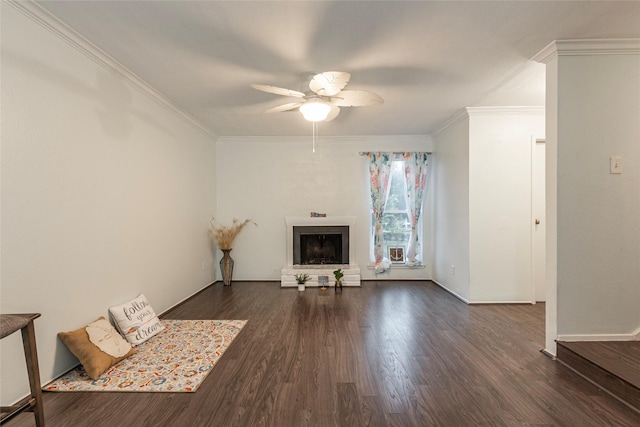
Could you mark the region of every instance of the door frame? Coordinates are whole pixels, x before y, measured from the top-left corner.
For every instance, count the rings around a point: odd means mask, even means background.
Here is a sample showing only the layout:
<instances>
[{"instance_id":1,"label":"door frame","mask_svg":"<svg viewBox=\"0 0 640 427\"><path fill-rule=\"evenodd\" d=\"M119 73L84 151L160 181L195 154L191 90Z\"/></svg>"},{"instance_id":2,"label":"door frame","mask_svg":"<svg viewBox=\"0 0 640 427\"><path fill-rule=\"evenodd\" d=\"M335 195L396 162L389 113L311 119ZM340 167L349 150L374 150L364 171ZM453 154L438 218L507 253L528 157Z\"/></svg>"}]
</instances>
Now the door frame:
<instances>
[{"instance_id":1,"label":"door frame","mask_svg":"<svg viewBox=\"0 0 640 427\"><path fill-rule=\"evenodd\" d=\"M531 243L531 299L532 303L547 301L546 300L545 265L546 250L545 185L545 162L546 140L543 138L536 138L532 136L531 141ZM542 153L537 152L541 146L543 149Z\"/></svg>"}]
</instances>

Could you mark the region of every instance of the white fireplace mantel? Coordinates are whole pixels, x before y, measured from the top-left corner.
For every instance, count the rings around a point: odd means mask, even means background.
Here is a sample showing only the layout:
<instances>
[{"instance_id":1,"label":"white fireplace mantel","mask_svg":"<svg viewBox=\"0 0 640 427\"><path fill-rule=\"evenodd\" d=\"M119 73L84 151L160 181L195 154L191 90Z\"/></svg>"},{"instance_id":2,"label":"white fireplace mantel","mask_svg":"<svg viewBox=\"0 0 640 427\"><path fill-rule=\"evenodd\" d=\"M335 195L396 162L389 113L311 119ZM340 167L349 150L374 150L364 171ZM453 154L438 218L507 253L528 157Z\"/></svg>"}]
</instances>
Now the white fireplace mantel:
<instances>
[{"instance_id":1,"label":"white fireplace mantel","mask_svg":"<svg viewBox=\"0 0 640 427\"><path fill-rule=\"evenodd\" d=\"M310 286L318 286L317 279L317 275L329 275L331 281L333 277L332 271L338 268L342 268L345 274L343 280L344 286L360 286L360 270L355 262L356 258L355 232L356 220L355 216L302 217L291 216L286 216L285 220L287 228L287 242L286 265L282 268L281 287L297 286L294 275L298 273L306 273L310 275L312 279L305 285ZM349 226L349 265L301 266L293 265L293 226Z\"/></svg>"}]
</instances>

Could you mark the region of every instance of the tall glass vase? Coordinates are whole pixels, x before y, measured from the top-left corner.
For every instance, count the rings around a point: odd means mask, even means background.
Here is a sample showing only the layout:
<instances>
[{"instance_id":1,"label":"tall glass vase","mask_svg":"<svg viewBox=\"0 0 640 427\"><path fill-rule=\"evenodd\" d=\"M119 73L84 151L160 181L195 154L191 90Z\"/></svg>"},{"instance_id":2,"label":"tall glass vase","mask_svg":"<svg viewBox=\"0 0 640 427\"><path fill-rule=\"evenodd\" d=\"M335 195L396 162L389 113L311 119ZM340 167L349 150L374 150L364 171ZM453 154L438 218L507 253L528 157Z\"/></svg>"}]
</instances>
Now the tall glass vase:
<instances>
[{"instance_id":1,"label":"tall glass vase","mask_svg":"<svg viewBox=\"0 0 640 427\"><path fill-rule=\"evenodd\" d=\"M233 272L234 262L230 255L231 249L221 249L223 253L223 257L220 261L220 268L222 276L224 286L230 286L231 284Z\"/></svg>"}]
</instances>

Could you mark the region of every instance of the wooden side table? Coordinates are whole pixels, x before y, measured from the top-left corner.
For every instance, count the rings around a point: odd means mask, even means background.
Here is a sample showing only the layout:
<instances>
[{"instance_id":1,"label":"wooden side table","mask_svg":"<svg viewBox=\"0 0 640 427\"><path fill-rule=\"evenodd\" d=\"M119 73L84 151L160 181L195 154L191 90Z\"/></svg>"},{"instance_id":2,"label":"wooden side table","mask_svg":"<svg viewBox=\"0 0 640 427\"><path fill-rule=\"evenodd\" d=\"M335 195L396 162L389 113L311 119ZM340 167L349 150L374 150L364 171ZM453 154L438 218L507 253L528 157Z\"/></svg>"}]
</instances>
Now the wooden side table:
<instances>
[{"instance_id":1,"label":"wooden side table","mask_svg":"<svg viewBox=\"0 0 640 427\"><path fill-rule=\"evenodd\" d=\"M34 413L36 426L41 427L45 427L43 404L36 345L35 330L33 320L40 317L40 313L31 313L27 314L0 314L0 339L12 334L17 331L21 330L31 394L14 405L6 407L1 407L2 415L0 419L0 424L3 424L15 415L23 411L29 411Z\"/></svg>"}]
</instances>

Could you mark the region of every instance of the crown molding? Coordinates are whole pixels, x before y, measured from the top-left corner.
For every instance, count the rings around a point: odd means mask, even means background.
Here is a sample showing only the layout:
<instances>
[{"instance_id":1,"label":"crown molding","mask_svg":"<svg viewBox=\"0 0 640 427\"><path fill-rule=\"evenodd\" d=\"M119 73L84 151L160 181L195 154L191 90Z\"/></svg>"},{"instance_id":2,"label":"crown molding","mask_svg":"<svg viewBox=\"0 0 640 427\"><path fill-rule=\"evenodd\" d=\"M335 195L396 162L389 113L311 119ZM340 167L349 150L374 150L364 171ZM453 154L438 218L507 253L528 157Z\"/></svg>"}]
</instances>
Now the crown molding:
<instances>
[{"instance_id":1,"label":"crown molding","mask_svg":"<svg viewBox=\"0 0 640 427\"><path fill-rule=\"evenodd\" d=\"M428 135L355 135L353 136L324 136L315 138L319 142L327 142L370 143L385 143L392 142L400 144L423 143L430 143L432 138ZM241 143L246 142L277 143L294 143L307 142L311 141L311 135L306 136L221 136L216 139L220 143Z\"/></svg>"},{"instance_id":2,"label":"crown molding","mask_svg":"<svg viewBox=\"0 0 640 427\"><path fill-rule=\"evenodd\" d=\"M443 122L435 131L430 134L431 137L434 137L442 132L448 128L456 124L469 117L467 110L464 108L462 108L453 115Z\"/></svg>"},{"instance_id":3,"label":"crown molding","mask_svg":"<svg viewBox=\"0 0 640 427\"><path fill-rule=\"evenodd\" d=\"M115 76L171 112L175 114L188 123L196 127L215 138L215 134L196 119L182 110L169 99L152 86L73 29L33 0L24 1L10 0L1 0L11 6L45 29L59 38L101 67L107 70Z\"/></svg>"},{"instance_id":4,"label":"crown molding","mask_svg":"<svg viewBox=\"0 0 640 427\"><path fill-rule=\"evenodd\" d=\"M444 122L444 123L429 136L434 137L445 130L449 127L454 125L469 117L477 115L488 114L520 114L535 113L544 114L545 110L545 106L489 106L485 107L466 107L460 110Z\"/></svg>"},{"instance_id":5,"label":"crown molding","mask_svg":"<svg viewBox=\"0 0 640 427\"><path fill-rule=\"evenodd\" d=\"M630 38L632 39L579 39L557 40L550 43L532 57L532 60L543 63L547 63L559 56L575 56L598 55L635 55L640 54L640 39Z\"/></svg>"},{"instance_id":6,"label":"crown molding","mask_svg":"<svg viewBox=\"0 0 640 427\"><path fill-rule=\"evenodd\" d=\"M545 106L489 106L487 107L467 107L466 110L469 116L475 115L490 114L521 114L536 113L545 114Z\"/></svg>"},{"instance_id":7,"label":"crown molding","mask_svg":"<svg viewBox=\"0 0 640 427\"><path fill-rule=\"evenodd\" d=\"M557 42L553 41L546 46L533 56L531 60L541 63L546 64L558 56L557 46Z\"/></svg>"}]
</instances>

